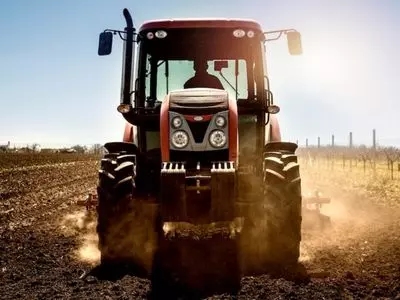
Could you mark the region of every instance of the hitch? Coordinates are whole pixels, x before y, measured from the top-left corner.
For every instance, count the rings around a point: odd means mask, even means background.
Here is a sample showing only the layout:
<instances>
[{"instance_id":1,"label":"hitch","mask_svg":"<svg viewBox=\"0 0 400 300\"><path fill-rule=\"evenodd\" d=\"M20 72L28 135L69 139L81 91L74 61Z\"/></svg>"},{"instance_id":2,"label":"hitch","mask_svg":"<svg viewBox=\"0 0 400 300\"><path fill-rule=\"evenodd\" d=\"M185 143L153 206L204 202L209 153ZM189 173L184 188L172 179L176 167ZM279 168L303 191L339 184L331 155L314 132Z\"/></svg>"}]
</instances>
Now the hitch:
<instances>
[{"instance_id":1,"label":"hitch","mask_svg":"<svg viewBox=\"0 0 400 300\"><path fill-rule=\"evenodd\" d=\"M321 197L320 191L316 191L314 196L310 197L303 197L303 205L302 209L303 219L307 225L304 227L314 227L316 223L319 225L319 230L323 230L331 226L331 221L330 217L325 215L321 213L321 209L322 205L331 203L331 198Z\"/></svg>"},{"instance_id":2,"label":"hitch","mask_svg":"<svg viewBox=\"0 0 400 300\"><path fill-rule=\"evenodd\" d=\"M87 211L88 211L96 207L98 203L98 199L96 194L89 193L85 200L78 200L76 205L85 206Z\"/></svg>"},{"instance_id":3,"label":"hitch","mask_svg":"<svg viewBox=\"0 0 400 300\"><path fill-rule=\"evenodd\" d=\"M331 202L330 198L323 197L319 196L321 195L319 191L316 191L314 197L303 197L303 206L304 204L305 208L315 210L319 212L323 204L328 204Z\"/></svg>"}]
</instances>

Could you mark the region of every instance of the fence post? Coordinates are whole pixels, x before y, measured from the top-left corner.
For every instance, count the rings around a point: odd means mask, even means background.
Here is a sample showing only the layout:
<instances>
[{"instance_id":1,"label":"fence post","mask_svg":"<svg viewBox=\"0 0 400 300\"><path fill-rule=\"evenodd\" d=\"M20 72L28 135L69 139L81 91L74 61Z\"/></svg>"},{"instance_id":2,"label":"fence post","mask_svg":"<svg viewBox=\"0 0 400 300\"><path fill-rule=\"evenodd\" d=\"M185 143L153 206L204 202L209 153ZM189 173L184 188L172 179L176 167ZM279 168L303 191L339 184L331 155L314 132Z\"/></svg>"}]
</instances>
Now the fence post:
<instances>
[{"instance_id":1,"label":"fence post","mask_svg":"<svg viewBox=\"0 0 400 300\"><path fill-rule=\"evenodd\" d=\"M376 131L374 128L372 133L373 135L373 149L376 150Z\"/></svg>"},{"instance_id":2,"label":"fence post","mask_svg":"<svg viewBox=\"0 0 400 300\"><path fill-rule=\"evenodd\" d=\"M353 134L351 131L349 134L349 148L352 149L353 147ZM351 171L352 169L352 158L350 154L349 164L350 170Z\"/></svg>"},{"instance_id":3,"label":"fence post","mask_svg":"<svg viewBox=\"0 0 400 300\"><path fill-rule=\"evenodd\" d=\"M349 148L352 148L353 146L353 134L351 131L349 134Z\"/></svg>"}]
</instances>

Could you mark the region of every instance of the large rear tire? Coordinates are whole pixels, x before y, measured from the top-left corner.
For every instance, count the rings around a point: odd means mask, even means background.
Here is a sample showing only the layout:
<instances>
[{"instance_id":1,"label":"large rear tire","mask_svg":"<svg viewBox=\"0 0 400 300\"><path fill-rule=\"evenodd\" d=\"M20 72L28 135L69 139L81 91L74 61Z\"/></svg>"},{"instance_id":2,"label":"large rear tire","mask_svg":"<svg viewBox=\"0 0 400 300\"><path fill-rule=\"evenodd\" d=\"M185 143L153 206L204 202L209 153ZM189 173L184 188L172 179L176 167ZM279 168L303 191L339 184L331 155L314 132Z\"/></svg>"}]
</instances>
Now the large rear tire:
<instances>
[{"instance_id":1,"label":"large rear tire","mask_svg":"<svg viewBox=\"0 0 400 300\"><path fill-rule=\"evenodd\" d=\"M301 183L299 169L296 156L293 152L287 151L273 151L265 153L263 179L264 189L263 196L256 203L250 211L246 218L242 232L241 240L243 271L247 274L256 274L268 272L273 268L281 268L297 264L300 252L301 230L301 206Z\"/></svg>"},{"instance_id":2,"label":"large rear tire","mask_svg":"<svg viewBox=\"0 0 400 300\"><path fill-rule=\"evenodd\" d=\"M268 258L272 264L285 265L292 265L297 263L300 253L301 231L301 223L302 219L301 212L302 208L301 183L300 173L296 155L283 152L266 153L264 168L264 210L268 219L267 242L268 240Z\"/></svg>"}]
</instances>

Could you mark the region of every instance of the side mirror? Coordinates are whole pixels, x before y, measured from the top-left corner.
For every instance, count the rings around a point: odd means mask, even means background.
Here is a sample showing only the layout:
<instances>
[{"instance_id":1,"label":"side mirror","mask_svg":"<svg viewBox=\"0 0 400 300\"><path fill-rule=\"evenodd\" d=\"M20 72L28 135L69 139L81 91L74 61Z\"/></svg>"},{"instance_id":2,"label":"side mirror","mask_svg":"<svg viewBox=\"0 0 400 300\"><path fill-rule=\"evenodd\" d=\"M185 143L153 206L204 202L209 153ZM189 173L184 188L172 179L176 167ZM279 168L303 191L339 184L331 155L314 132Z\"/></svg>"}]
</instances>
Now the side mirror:
<instances>
[{"instance_id":1,"label":"side mirror","mask_svg":"<svg viewBox=\"0 0 400 300\"><path fill-rule=\"evenodd\" d=\"M227 68L228 66L228 61L226 60L222 60L218 61L215 61L214 64L214 71L220 72L223 68Z\"/></svg>"},{"instance_id":2,"label":"side mirror","mask_svg":"<svg viewBox=\"0 0 400 300\"><path fill-rule=\"evenodd\" d=\"M108 55L112 52L112 48L113 36L112 32L102 32L99 36L99 42L98 51L98 55L102 56L107 55Z\"/></svg>"},{"instance_id":3,"label":"side mirror","mask_svg":"<svg viewBox=\"0 0 400 300\"><path fill-rule=\"evenodd\" d=\"M299 32L295 31L290 31L286 33L287 37L289 53L292 55L300 55L302 54L302 50L301 35Z\"/></svg>"}]
</instances>

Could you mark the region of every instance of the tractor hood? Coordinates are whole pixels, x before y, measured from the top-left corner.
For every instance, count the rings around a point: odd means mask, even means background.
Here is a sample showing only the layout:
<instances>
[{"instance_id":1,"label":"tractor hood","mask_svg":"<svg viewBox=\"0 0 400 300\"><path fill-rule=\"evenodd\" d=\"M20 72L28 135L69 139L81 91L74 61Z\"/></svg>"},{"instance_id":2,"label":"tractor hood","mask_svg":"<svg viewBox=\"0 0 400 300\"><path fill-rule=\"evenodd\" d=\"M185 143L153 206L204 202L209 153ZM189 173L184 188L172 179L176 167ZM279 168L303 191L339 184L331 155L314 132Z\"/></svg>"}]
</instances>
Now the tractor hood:
<instances>
[{"instance_id":1,"label":"tractor hood","mask_svg":"<svg viewBox=\"0 0 400 300\"><path fill-rule=\"evenodd\" d=\"M178 90L170 93L169 98L169 110L172 111L188 115L199 115L214 114L221 111L228 110L229 106L229 97L228 92L224 90L205 88L194 88L192 89Z\"/></svg>"},{"instance_id":2,"label":"tractor hood","mask_svg":"<svg viewBox=\"0 0 400 300\"><path fill-rule=\"evenodd\" d=\"M238 125L237 104L235 99L230 99L227 91L218 89L204 88L194 88L190 89L178 90L170 92L162 103L160 111L160 140L162 156L162 161L166 162L177 159L169 155L173 153L181 152L179 161L182 161L181 153L188 153L192 159L195 151L200 155L202 155L207 152L219 152L228 151L227 158L221 159L216 156L212 160L237 162L238 144ZM213 131L224 132L226 137L227 145L219 146L211 145L210 138ZM188 143L186 146L178 147L172 144L172 135L179 131L187 137ZM179 128L174 128L172 118L180 115L184 119ZM216 128L216 117L223 116L227 123L220 128Z\"/></svg>"}]
</instances>

